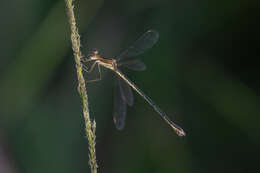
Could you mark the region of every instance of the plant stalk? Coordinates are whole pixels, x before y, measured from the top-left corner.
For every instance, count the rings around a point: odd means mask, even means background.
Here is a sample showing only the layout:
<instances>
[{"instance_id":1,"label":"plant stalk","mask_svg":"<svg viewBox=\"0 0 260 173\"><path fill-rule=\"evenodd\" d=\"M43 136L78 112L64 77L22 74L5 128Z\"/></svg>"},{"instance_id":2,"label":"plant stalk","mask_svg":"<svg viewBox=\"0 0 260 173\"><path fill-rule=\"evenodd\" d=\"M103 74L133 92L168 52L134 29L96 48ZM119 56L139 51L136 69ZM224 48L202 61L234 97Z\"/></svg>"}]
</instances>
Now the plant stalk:
<instances>
[{"instance_id":1,"label":"plant stalk","mask_svg":"<svg viewBox=\"0 0 260 173\"><path fill-rule=\"evenodd\" d=\"M82 100L83 109L83 113L85 121L85 130L89 145L89 162L91 170L91 173L97 173L97 168L98 168L96 160L95 143L96 135L95 137L96 125L95 121L91 122L89 113L88 98L87 93L84 76L83 75L82 63L81 62L82 54L80 50L80 45L81 47L80 40L80 36L78 32L78 29L76 25L76 22L74 14L74 9L73 0L65 0L65 1L67 8L67 13L69 21L71 32L71 39L73 52L76 66L78 82L78 91Z\"/></svg>"}]
</instances>

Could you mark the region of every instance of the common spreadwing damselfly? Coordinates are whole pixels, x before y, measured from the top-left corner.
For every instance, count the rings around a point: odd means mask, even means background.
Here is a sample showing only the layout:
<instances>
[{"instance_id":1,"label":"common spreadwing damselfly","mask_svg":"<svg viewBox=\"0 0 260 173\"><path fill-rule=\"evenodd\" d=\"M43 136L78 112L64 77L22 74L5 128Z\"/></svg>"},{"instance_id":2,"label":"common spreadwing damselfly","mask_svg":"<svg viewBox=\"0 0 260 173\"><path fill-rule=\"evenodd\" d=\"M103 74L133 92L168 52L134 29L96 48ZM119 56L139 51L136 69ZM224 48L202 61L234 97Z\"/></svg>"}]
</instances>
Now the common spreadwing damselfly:
<instances>
[{"instance_id":1,"label":"common spreadwing damselfly","mask_svg":"<svg viewBox=\"0 0 260 173\"><path fill-rule=\"evenodd\" d=\"M92 51L90 55L86 58L81 59L84 62L88 62L92 61L93 63L90 68L86 68L86 66L83 66L85 71L89 72L93 71L94 68L97 64L99 73L99 81L101 77L100 65L113 71L117 74L116 80L114 102L114 113L113 117L115 125L121 131L124 127L126 115L126 106L133 106L133 94L131 88L134 90L148 102L161 117L179 136L185 136L184 130L172 121L170 119L152 100L150 97L149 97L122 73L118 68L125 67L132 70L141 71L145 70L146 68L145 64L141 61L137 59L130 59L130 57L134 57L143 53L154 45L158 41L159 35L155 30L149 30L141 36L133 45L129 47L118 56L115 58L106 58L101 56L97 50Z\"/></svg>"}]
</instances>

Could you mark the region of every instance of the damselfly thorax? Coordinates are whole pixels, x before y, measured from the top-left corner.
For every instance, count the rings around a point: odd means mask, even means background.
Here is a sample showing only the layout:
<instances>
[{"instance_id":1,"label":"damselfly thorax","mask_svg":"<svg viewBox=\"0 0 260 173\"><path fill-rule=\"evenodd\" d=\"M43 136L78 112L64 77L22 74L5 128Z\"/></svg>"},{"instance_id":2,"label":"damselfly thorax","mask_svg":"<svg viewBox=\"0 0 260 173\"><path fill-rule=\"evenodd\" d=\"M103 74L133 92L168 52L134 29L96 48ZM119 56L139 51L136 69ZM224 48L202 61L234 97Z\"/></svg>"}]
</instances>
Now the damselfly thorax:
<instances>
[{"instance_id":1,"label":"damselfly thorax","mask_svg":"<svg viewBox=\"0 0 260 173\"><path fill-rule=\"evenodd\" d=\"M101 65L107 68L112 70L116 70L117 68L117 64L115 59L111 58L107 58L100 56L98 50L93 50L91 54L90 52L89 59L88 57L89 61L95 61L93 65L91 66L96 65L96 63L99 65Z\"/></svg>"}]
</instances>

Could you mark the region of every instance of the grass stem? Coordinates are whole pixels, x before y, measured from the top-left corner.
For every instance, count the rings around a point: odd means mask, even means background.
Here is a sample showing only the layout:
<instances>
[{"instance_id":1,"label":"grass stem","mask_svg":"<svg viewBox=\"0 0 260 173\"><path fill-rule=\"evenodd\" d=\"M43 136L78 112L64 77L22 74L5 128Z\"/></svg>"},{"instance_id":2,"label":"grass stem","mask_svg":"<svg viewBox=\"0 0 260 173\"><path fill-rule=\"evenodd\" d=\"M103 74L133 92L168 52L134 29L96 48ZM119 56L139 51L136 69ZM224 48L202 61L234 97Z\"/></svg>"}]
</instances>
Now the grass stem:
<instances>
[{"instance_id":1,"label":"grass stem","mask_svg":"<svg viewBox=\"0 0 260 173\"><path fill-rule=\"evenodd\" d=\"M97 167L95 147L95 140L96 138L95 133L96 129L96 125L95 121L91 122L89 112L88 99L87 92L85 84L85 80L83 74L82 64L81 62L82 54L80 50L80 36L78 32L78 29L76 25L76 19L75 21L74 11L73 0L65 0L65 1L67 8L67 13L69 21L71 31L71 35L72 47L75 61L76 65L77 74L78 82L78 91L82 100L83 109L83 113L85 121L86 134L89 144L89 162L91 170L91 173L97 173Z\"/></svg>"}]
</instances>

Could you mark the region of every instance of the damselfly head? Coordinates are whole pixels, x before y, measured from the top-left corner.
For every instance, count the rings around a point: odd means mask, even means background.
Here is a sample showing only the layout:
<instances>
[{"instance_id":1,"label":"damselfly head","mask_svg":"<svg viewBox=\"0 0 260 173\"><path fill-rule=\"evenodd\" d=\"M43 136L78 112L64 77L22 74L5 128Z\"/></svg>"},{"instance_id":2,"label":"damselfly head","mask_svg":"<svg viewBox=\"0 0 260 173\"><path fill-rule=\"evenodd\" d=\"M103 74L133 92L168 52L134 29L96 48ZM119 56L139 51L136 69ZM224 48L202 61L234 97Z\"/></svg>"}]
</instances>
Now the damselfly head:
<instances>
[{"instance_id":1,"label":"damselfly head","mask_svg":"<svg viewBox=\"0 0 260 173\"><path fill-rule=\"evenodd\" d=\"M97 49L93 49L91 53L93 55L98 55L98 53L99 53Z\"/></svg>"},{"instance_id":2,"label":"damselfly head","mask_svg":"<svg viewBox=\"0 0 260 173\"><path fill-rule=\"evenodd\" d=\"M97 49L95 49L92 51L94 55L98 55L98 53L99 53Z\"/></svg>"},{"instance_id":3,"label":"damselfly head","mask_svg":"<svg viewBox=\"0 0 260 173\"><path fill-rule=\"evenodd\" d=\"M93 49L89 54L89 57L94 56L99 54L98 50L97 49Z\"/></svg>"}]
</instances>

